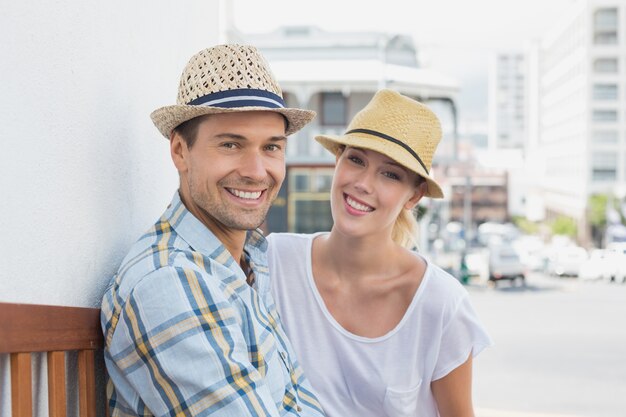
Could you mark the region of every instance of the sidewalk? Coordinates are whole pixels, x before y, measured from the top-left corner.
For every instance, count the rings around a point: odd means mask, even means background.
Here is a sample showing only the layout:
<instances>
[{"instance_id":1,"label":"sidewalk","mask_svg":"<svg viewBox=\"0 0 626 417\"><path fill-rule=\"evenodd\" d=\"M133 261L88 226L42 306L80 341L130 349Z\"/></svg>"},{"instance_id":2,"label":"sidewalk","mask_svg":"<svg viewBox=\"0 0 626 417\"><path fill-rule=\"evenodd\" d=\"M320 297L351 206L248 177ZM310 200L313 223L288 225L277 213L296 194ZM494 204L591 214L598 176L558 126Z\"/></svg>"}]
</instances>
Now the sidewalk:
<instances>
[{"instance_id":1,"label":"sidewalk","mask_svg":"<svg viewBox=\"0 0 626 417\"><path fill-rule=\"evenodd\" d=\"M587 417L587 416L567 414L540 413L532 412L506 411L508 410L481 409L476 409L476 417Z\"/></svg>"}]
</instances>

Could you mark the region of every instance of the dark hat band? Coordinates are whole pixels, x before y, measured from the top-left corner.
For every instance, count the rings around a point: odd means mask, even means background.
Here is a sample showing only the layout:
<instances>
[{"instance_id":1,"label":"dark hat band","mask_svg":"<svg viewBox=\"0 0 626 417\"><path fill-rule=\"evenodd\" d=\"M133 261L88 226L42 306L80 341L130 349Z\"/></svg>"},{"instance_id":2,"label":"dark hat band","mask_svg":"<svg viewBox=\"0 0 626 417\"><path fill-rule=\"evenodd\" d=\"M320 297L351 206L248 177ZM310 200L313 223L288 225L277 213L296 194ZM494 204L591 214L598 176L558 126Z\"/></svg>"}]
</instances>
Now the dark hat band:
<instances>
[{"instance_id":1,"label":"dark hat band","mask_svg":"<svg viewBox=\"0 0 626 417\"><path fill-rule=\"evenodd\" d=\"M233 90L228 90L212 93L195 99L186 104L193 105L226 108L253 107L285 108L284 100L278 95L265 90L255 89L235 89Z\"/></svg>"},{"instance_id":2,"label":"dark hat band","mask_svg":"<svg viewBox=\"0 0 626 417\"><path fill-rule=\"evenodd\" d=\"M399 145L412 155L420 164L424 169L429 176L429 172L425 165L417 153L413 149L403 142L390 136L377 131L366 129L353 129L345 133L347 134L356 133L363 133L379 137L386 140Z\"/></svg>"}]
</instances>

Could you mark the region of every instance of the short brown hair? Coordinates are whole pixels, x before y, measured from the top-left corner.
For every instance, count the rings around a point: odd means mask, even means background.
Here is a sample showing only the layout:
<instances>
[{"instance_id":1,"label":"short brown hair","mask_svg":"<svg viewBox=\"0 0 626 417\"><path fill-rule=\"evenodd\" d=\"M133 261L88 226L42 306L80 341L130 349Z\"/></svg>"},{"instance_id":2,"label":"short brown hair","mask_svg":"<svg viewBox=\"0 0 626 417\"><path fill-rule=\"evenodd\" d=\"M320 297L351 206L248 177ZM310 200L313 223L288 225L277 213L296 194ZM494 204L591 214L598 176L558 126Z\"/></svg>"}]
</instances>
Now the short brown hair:
<instances>
[{"instance_id":1,"label":"short brown hair","mask_svg":"<svg viewBox=\"0 0 626 417\"><path fill-rule=\"evenodd\" d=\"M172 133L178 133L182 137L186 144L189 149L191 149L195 142L197 138L197 136L199 125L210 116L210 114L196 117L182 123L173 129ZM285 130L287 130L289 121L285 116L281 114L283 117L285 125Z\"/></svg>"},{"instance_id":2,"label":"short brown hair","mask_svg":"<svg viewBox=\"0 0 626 417\"><path fill-rule=\"evenodd\" d=\"M197 138L197 134L199 125L211 115L203 115L191 119L182 123L173 129L173 133L178 133L182 138L186 144L189 149L193 146Z\"/></svg>"}]
</instances>

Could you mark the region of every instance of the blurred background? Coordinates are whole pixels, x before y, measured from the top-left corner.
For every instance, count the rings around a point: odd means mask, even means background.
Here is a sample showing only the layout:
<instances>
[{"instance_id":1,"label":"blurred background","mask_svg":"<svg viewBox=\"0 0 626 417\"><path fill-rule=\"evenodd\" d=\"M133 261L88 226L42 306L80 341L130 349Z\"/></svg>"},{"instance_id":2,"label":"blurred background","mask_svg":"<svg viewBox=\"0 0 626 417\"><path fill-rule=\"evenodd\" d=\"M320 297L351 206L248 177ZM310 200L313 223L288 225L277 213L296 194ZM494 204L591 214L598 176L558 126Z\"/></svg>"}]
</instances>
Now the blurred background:
<instances>
[{"instance_id":1,"label":"blurred background","mask_svg":"<svg viewBox=\"0 0 626 417\"><path fill-rule=\"evenodd\" d=\"M371 6L350 2L320 1L307 5L282 0L268 4L244 0L235 0L226 7L226 40L256 44L268 58L291 105L317 110L317 120L289 140L287 181L265 224L267 231L313 232L333 227L328 201L334 161L312 137L319 134L339 134L379 88L392 88L432 107L443 123L444 135L434 160L434 175L444 188L445 199L423 201L418 212L420 251L464 282L497 344L476 360L475 393L478 417L505 417L626 416L626 127L626 1L618 0L497 1L493 0L418 2L389 1Z\"/></svg>"},{"instance_id":2,"label":"blurred background","mask_svg":"<svg viewBox=\"0 0 626 417\"><path fill-rule=\"evenodd\" d=\"M283 88L288 105L317 110L316 121L289 139L287 179L263 227L267 231L315 232L333 227L328 201L334 160L311 138L318 134L339 134L379 88L391 88L427 104L441 117L444 133L432 169L447 198L422 202L419 211L419 251L457 277L466 287L497 345L476 359L475 396L478 417L626 417L626 27L626 0L463 0L365 2L320 0L314 2L233 0L189 0L180 4L165 0L110 1L70 0L60 3L4 2L0 3L0 122L0 190L4 198L0 210L0 301L87 306L99 306L104 288L131 244L165 208L177 186L177 174L169 158L168 144L149 121L150 111L175 101L179 76L189 56L208 46L226 42L250 43L261 49ZM7 398L2 382L8 378L7 358L0 356L0 397ZM9 415L5 404L0 404L0 416Z\"/></svg>"}]
</instances>

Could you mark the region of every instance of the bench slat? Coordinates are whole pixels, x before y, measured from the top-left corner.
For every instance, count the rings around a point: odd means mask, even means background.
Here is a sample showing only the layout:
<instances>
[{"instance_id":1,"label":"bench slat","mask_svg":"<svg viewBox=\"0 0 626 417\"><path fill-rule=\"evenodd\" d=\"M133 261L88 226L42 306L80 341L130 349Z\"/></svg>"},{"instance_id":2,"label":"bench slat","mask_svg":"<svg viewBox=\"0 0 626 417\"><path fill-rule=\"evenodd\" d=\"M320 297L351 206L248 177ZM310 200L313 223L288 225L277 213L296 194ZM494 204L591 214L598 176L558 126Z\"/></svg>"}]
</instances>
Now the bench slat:
<instances>
[{"instance_id":1,"label":"bench slat","mask_svg":"<svg viewBox=\"0 0 626 417\"><path fill-rule=\"evenodd\" d=\"M96 391L95 384L95 371L94 352L91 350L83 350L78 352L79 403L80 417L96 417L96 400L95 395Z\"/></svg>"},{"instance_id":2,"label":"bench slat","mask_svg":"<svg viewBox=\"0 0 626 417\"><path fill-rule=\"evenodd\" d=\"M66 350L93 349L101 349L103 345L103 338L99 323L99 309L91 308L4 303L0 303L0 335L0 353L61 351Z\"/></svg>"},{"instance_id":3,"label":"bench slat","mask_svg":"<svg viewBox=\"0 0 626 417\"><path fill-rule=\"evenodd\" d=\"M11 369L11 390L12 412L12 417L32 417L32 376L31 353L14 353L10 355Z\"/></svg>"},{"instance_id":4,"label":"bench slat","mask_svg":"<svg viewBox=\"0 0 626 417\"><path fill-rule=\"evenodd\" d=\"M56 352L48 352L47 356L48 364L48 391L49 413L49 417L65 417L67 413L66 385L65 352L54 351Z\"/></svg>"}]
</instances>

